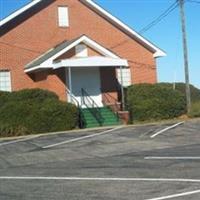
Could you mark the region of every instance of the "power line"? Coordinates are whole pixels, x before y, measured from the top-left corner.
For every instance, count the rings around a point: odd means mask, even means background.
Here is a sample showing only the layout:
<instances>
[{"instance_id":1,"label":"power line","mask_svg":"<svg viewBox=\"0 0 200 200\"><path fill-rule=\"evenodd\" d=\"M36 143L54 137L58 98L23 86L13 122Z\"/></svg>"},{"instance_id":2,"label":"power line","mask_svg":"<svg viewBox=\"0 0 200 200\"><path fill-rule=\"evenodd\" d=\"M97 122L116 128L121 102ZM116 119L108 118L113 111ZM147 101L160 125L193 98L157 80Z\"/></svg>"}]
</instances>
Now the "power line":
<instances>
[{"instance_id":1,"label":"power line","mask_svg":"<svg viewBox=\"0 0 200 200\"><path fill-rule=\"evenodd\" d=\"M154 26L156 25L166 17L174 10L178 7L178 1L175 2L171 5L160 15L150 23L144 27L138 32L141 34L142 34L149 30L150 29Z\"/></svg>"},{"instance_id":2,"label":"power line","mask_svg":"<svg viewBox=\"0 0 200 200\"><path fill-rule=\"evenodd\" d=\"M39 54L43 54L44 52L32 50L33 49L26 48L16 45L15 45L5 42L0 41L0 44L2 44L12 47L28 51ZM141 67L145 67L154 68L157 66L149 64L136 61L132 60L128 60L128 62L133 63Z\"/></svg>"},{"instance_id":3,"label":"power line","mask_svg":"<svg viewBox=\"0 0 200 200\"><path fill-rule=\"evenodd\" d=\"M200 1L194 0L187 0L188 2L193 3L200 4Z\"/></svg>"},{"instance_id":4,"label":"power line","mask_svg":"<svg viewBox=\"0 0 200 200\"><path fill-rule=\"evenodd\" d=\"M147 25L138 32L140 34L142 34L154 26L162 20L168 15L175 9L178 7L178 1L176 0L172 5L159 16L149 24ZM111 49L113 49L117 48L117 47L122 45L128 42L129 40L127 40L127 39L111 47Z\"/></svg>"},{"instance_id":5,"label":"power line","mask_svg":"<svg viewBox=\"0 0 200 200\"><path fill-rule=\"evenodd\" d=\"M8 46L17 48L28 51L35 53L44 53L42 52L41 52L30 49L23 47L22 47L8 43L0 41L0 43Z\"/></svg>"},{"instance_id":6,"label":"power line","mask_svg":"<svg viewBox=\"0 0 200 200\"><path fill-rule=\"evenodd\" d=\"M156 25L166 17L174 10L178 7L179 4L177 0L159 16L149 24L143 28L137 33L142 34L150 29L154 26ZM112 47L110 48L113 49L117 48L117 47L122 45L127 42L129 41L127 40L125 40Z\"/></svg>"}]
</instances>

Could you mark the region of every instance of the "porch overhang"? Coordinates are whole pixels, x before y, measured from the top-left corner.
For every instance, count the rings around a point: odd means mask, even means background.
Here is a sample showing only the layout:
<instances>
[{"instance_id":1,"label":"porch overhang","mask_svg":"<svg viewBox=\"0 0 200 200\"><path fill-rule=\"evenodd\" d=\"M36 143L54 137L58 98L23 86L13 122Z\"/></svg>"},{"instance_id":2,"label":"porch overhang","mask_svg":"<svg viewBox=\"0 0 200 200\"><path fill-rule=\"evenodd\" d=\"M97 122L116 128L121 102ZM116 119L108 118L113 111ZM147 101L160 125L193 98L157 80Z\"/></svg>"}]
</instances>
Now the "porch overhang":
<instances>
[{"instance_id":1,"label":"porch overhang","mask_svg":"<svg viewBox=\"0 0 200 200\"><path fill-rule=\"evenodd\" d=\"M101 57L96 56L94 57L76 58L72 59L68 59L60 60L60 61L53 64L53 69L56 69L64 67L120 67L120 66L124 67L128 67L128 61L124 59L117 58Z\"/></svg>"},{"instance_id":2,"label":"porch overhang","mask_svg":"<svg viewBox=\"0 0 200 200\"><path fill-rule=\"evenodd\" d=\"M30 73L44 70L53 69L57 69L63 67L120 67L120 66L124 67L128 67L128 63L127 60L121 58L117 55L108 49L99 44L95 41L84 35L82 36L74 39L70 41L65 41L60 44L49 50L45 53L29 63L25 66L25 73ZM71 56L68 58L64 58L60 59L59 57L63 55L81 43L82 43L89 47L98 53L99 55L95 56L91 56L89 55L86 57L78 57L75 52L73 56Z\"/></svg>"}]
</instances>

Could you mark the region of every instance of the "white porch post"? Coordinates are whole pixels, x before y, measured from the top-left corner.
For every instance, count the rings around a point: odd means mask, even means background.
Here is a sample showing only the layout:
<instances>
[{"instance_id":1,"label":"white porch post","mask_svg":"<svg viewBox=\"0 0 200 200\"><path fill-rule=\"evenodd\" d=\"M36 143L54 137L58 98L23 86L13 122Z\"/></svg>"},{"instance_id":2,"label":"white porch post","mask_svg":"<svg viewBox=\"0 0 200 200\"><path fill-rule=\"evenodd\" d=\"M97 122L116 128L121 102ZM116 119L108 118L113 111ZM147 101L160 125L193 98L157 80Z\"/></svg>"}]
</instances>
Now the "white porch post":
<instances>
[{"instance_id":1,"label":"white porch post","mask_svg":"<svg viewBox=\"0 0 200 200\"><path fill-rule=\"evenodd\" d=\"M120 70L121 82L121 99L122 103L121 101L122 105L122 111L126 110L125 109L125 99L124 94L123 81L123 75L122 68L123 70L122 66L120 66Z\"/></svg>"},{"instance_id":2,"label":"white porch post","mask_svg":"<svg viewBox=\"0 0 200 200\"><path fill-rule=\"evenodd\" d=\"M71 71L71 67L68 67L68 80L69 94L69 102L72 102L71 95L72 97L72 84ZM66 87L67 85L67 67L66 69Z\"/></svg>"}]
</instances>

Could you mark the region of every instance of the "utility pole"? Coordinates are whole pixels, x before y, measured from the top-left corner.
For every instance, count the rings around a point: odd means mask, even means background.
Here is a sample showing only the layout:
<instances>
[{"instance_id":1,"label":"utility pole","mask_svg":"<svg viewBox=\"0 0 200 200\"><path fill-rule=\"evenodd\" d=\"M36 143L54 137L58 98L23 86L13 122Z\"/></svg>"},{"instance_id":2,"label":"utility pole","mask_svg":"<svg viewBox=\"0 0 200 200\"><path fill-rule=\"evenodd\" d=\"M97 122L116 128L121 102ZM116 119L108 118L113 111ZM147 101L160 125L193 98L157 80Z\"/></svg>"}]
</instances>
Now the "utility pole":
<instances>
[{"instance_id":1,"label":"utility pole","mask_svg":"<svg viewBox=\"0 0 200 200\"><path fill-rule=\"evenodd\" d=\"M183 45L184 59L185 76L186 92L187 109L187 112L189 112L191 108L191 98L190 87L189 74L188 57L187 41L186 34L185 16L184 7L184 0L177 0L179 1L180 9L181 22L182 28Z\"/></svg>"}]
</instances>

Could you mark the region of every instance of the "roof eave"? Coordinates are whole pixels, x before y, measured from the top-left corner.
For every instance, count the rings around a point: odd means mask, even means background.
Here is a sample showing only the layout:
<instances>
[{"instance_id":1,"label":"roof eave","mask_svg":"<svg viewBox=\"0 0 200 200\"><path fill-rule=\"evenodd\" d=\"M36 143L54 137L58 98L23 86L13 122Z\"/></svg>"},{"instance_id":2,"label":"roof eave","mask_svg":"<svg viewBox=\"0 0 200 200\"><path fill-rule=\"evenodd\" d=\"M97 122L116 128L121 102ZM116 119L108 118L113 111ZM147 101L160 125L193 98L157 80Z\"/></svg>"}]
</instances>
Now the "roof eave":
<instances>
[{"instance_id":1,"label":"roof eave","mask_svg":"<svg viewBox=\"0 0 200 200\"><path fill-rule=\"evenodd\" d=\"M80 0L87 3L98 11L110 20L115 23L120 27L133 36L145 46L150 49L151 49L155 52L154 55L155 59L157 57L161 57L166 56L166 53L162 50L146 39L142 36L127 25L125 24L120 20L114 16L112 15L107 11L97 4L91 0Z\"/></svg>"},{"instance_id":2,"label":"roof eave","mask_svg":"<svg viewBox=\"0 0 200 200\"><path fill-rule=\"evenodd\" d=\"M159 57L166 56L166 53L157 47L152 43L146 39L138 33L118 19L112 15L107 11L97 4L91 0L79 0L81 1L97 11L106 18L114 23L119 27L131 35L137 40L142 43L142 44L148 48L154 50L151 52L155 52L154 55L155 58ZM16 11L7 17L0 21L0 27L2 26L19 15L26 11L35 5L44 0L34 0L20 9Z\"/></svg>"},{"instance_id":3,"label":"roof eave","mask_svg":"<svg viewBox=\"0 0 200 200\"><path fill-rule=\"evenodd\" d=\"M43 0L35 0L31 2L19 9L8 16L2 20L0 22L0 26L2 26L19 15L24 12L26 11L35 5L42 1Z\"/></svg>"},{"instance_id":4,"label":"roof eave","mask_svg":"<svg viewBox=\"0 0 200 200\"><path fill-rule=\"evenodd\" d=\"M164 57L168 55L163 51L159 50L158 50L153 54L154 59L155 58Z\"/></svg>"},{"instance_id":5,"label":"roof eave","mask_svg":"<svg viewBox=\"0 0 200 200\"><path fill-rule=\"evenodd\" d=\"M80 43L82 43L82 42L89 46L93 48L100 53L105 56L107 56L113 58L117 58L119 59L120 57L109 50L102 46L85 35L82 36L75 40L67 46L62 49L58 52L57 52L49 57L45 60L40 63L38 63L34 65L34 62L41 58L45 55L47 55L47 53L52 51L54 49L51 49L42 55L35 59L31 62L25 66L25 72L29 72L33 70L30 69L46 68L46 66L50 66L53 61L54 60L58 57L64 53L68 51Z\"/></svg>"}]
</instances>

